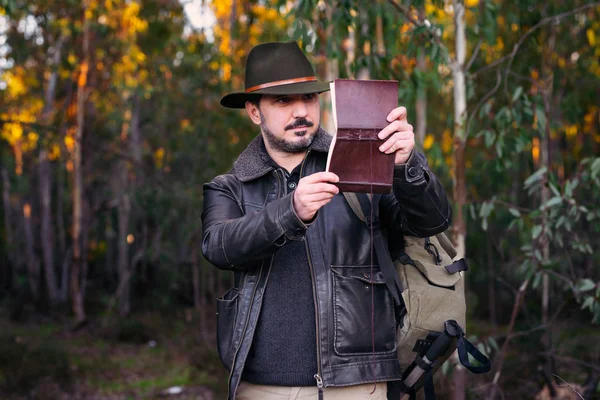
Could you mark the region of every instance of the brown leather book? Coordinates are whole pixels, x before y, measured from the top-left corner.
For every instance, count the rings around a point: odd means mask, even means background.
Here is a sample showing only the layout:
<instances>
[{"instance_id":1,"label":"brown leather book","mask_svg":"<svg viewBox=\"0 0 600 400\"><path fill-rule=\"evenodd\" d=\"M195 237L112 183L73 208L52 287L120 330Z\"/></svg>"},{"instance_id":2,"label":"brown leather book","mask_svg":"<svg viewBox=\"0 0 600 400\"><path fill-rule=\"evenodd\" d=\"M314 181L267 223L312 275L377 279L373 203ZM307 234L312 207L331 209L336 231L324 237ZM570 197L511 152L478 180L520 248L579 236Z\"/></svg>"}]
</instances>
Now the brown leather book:
<instances>
[{"instance_id":1,"label":"brown leather book","mask_svg":"<svg viewBox=\"0 0 600 400\"><path fill-rule=\"evenodd\" d=\"M394 164L394 154L385 154L378 149L385 142L377 137L378 133L389 124L386 118L390 111L398 106L398 81L370 80L355 80L337 79L330 84L335 132L329 152L326 170L337 174L341 180L336 184L341 191L353 192L391 193Z\"/></svg>"}]
</instances>

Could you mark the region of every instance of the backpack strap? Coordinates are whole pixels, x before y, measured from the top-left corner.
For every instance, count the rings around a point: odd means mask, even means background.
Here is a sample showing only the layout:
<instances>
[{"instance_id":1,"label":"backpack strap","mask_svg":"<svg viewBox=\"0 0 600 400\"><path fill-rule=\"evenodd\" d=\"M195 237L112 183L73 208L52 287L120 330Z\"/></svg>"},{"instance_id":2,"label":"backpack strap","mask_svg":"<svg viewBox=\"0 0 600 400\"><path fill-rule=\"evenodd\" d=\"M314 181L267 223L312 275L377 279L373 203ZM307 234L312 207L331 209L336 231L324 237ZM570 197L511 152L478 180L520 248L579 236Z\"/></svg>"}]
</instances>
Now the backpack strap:
<instances>
[{"instance_id":1,"label":"backpack strap","mask_svg":"<svg viewBox=\"0 0 600 400\"><path fill-rule=\"evenodd\" d=\"M361 221L366 223L366 219L364 214L362 208L361 204L356 193L352 192L342 192L342 193L346 200L349 205L355 214Z\"/></svg>"},{"instance_id":2,"label":"backpack strap","mask_svg":"<svg viewBox=\"0 0 600 400\"><path fill-rule=\"evenodd\" d=\"M394 300L396 305L401 306L403 305L401 298L402 286L394 265L383 237L378 222L373 225L373 243L378 262L387 287ZM342 192L351 208L358 218L370 228L373 221L369 221L366 215L371 215L372 196L361 196L362 200L356 193L350 192Z\"/></svg>"}]
</instances>

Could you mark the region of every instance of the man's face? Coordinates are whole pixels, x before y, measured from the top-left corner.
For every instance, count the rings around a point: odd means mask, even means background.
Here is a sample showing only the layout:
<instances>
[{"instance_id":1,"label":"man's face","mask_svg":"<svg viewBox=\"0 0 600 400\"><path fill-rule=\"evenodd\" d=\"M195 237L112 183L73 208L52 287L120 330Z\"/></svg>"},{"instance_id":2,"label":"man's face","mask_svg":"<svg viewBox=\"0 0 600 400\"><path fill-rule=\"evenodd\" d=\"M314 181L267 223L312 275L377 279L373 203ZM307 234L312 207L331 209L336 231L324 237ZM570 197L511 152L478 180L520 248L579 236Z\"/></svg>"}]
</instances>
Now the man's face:
<instances>
[{"instance_id":1,"label":"man's face","mask_svg":"<svg viewBox=\"0 0 600 400\"><path fill-rule=\"evenodd\" d=\"M259 124L266 140L271 149L282 152L293 153L301 153L308 149L320 126L320 106L317 94L303 94L301 95L262 95L258 108L251 103L247 103L246 108L253 122Z\"/></svg>"}]
</instances>

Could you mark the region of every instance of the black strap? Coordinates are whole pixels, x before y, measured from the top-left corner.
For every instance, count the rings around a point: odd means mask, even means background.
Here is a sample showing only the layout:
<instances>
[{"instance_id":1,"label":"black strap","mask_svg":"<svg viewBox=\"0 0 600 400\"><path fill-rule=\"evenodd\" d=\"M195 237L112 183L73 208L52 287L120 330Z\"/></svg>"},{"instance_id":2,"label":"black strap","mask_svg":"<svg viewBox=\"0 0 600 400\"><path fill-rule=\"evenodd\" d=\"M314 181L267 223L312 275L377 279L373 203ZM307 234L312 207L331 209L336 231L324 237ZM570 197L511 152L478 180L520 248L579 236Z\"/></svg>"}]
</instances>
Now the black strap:
<instances>
[{"instance_id":1,"label":"black strap","mask_svg":"<svg viewBox=\"0 0 600 400\"><path fill-rule=\"evenodd\" d=\"M409 255L403 252L401 252L398 257L398 261L401 263L405 265L409 264L416 267L415 263Z\"/></svg>"},{"instance_id":2,"label":"black strap","mask_svg":"<svg viewBox=\"0 0 600 400\"><path fill-rule=\"evenodd\" d=\"M401 299L402 285L388 251L381 233L379 229L374 230L373 241L379 265L387 287L395 301L398 306L402 305Z\"/></svg>"},{"instance_id":3,"label":"black strap","mask_svg":"<svg viewBox=\"0 0 600 400\"><path fill-rule=\"evenodd\" d=\"M461 336L458 341L457 344L458 353L461 364L465 366L467 369L473 373L479 374L489 372L491 367L491 363L489 359L482 353L471 343L463 336ZM482 365L473 365L469 360L469 354Z\"/></svg>"},{"instance_id":4,"label":"black strap","mask_svg":"<svg viewBox=\"0 0 600 400\"><path fill-rule=\"evenodd\" d=\"M447 266L445 266L445 269L449 272L447 273L453 274L460 271L467 271L468 269L468 265L464 258L462 258L458 260Z\"/></svg>"},{"instance_id":5,"label":"black strap","mask_svg":"<svg viewBox=\"0 0 600 400\"><path fill-rule=\"evenodd\" d=\"M396 270L385 241L382 235L378 218L371 221L371 207L374 202L366 196L356 195L362 209L366 224L370 228L372 223L373 229L373 243L378 262L387 287L395 302L395 304L399 306L403 304L401 300L402 286L401 282ZM373 200L376 198L373 195Z\"/></svg>"},{"instance_id":6,"label":"black strap","mask_svg":"<svg viewBox=\"0 0 600 400\"><path fill-rule=\"evenodd\" d=\"M434 389L433 375L432 371L430 371L425 375L424 382L424 390L425 400L436 400L435 387Z\"/></svg>"}]
</instances>

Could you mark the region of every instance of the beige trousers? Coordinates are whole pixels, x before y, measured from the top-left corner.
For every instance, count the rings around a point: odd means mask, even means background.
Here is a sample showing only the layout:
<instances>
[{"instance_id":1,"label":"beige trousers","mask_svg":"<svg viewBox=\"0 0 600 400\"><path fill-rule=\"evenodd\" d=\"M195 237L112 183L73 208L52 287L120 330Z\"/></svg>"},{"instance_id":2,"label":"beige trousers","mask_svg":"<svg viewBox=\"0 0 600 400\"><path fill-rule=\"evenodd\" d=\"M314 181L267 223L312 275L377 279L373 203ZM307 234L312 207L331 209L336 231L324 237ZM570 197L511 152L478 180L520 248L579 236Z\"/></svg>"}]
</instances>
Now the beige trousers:
<instances>
[{"instance_id":1,"label":"beige trousers","mask_svg":"<svg viewBox=\"0 0 600 400\"><path fill-rule=\"evenodd\" d=\"M290 387L259 385L253 384L246 382L241 382L238 388L237 393L236 400L318 400L318 387ZM323 388L323 400L386 400L387 392L387 386L386 382L374 383L344 387ZM370 393L375 389L374 393Z\"/></svg>"}]
</instances>

